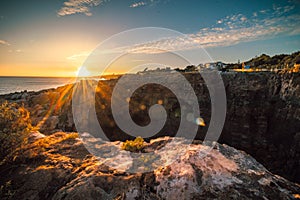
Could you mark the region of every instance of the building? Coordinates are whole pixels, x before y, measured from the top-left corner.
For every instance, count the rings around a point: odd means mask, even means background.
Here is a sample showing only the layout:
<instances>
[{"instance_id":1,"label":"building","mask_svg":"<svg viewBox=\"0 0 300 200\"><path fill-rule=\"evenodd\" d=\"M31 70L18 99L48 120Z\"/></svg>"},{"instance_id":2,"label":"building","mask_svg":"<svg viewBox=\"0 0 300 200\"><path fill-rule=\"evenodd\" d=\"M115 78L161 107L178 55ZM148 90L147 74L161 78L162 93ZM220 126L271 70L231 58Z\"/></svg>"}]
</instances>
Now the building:
<instances>
[{"instance_id":1,"label":"building","mask_svg":"<svg viewBox=\"0 0 300 200\"><path fill-rule=\"evenodd\" d=\"M214 70L222 71L226 69L226 64L222 62L215 62L211 63L206 63L202 66L207 69Z\"/></svg>"}]
</instances>

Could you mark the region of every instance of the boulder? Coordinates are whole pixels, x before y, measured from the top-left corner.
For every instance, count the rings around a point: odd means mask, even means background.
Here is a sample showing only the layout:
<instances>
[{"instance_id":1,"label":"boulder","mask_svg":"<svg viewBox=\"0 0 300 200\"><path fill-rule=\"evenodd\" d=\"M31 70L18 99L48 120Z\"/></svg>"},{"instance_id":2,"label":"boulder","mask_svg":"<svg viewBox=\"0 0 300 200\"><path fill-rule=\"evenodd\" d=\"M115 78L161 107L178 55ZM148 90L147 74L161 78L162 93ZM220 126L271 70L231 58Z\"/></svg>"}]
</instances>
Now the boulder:
<instances>
[{"instance_id":1,"label":"boulder","mask_svg":"<svg viewBox=\"0 0 300 200\"><path fill-rule=\"evenodd\" d=\"M29 95L27 92L23 92L21 96L21 99L25 99L30 96Z\"/></svg>"},{"instance_id":2,"label":"boulder","mask_svg":"<svg viewBox=\"0 0 300 200\"><path fill-rule=\"evenodd\" d=\"M31 98L32 104L32 106L34 106L38 104L43 105L49 104L49 99L48 92L43 92L41 93L40 93L36 95L35 95Z\"/></svg>"},{"instance_id":3,"label":"boulder","mask_svg":"<svg viewBox=\"0 0 300 200\"><path fill-rule=\"evenodd\" d=\"M52 133L54 132L57 127L57 126L59 122L59 117L57 116L49 116L48 118L41 120L42 122L39 128L40 128L39 130L43 133L48 133L46 134Z\"/></svg>"},{"instance_id":4,"label":"boulder","mask_svg":"<svg viewBox=\"0 0 300 200\"><path fill-rule=\"evenodd\" d=\"M28 136L28 141L29 143L33 142L37 140L45 137L46 136L38 131L31 131Z\"/></svg>"}]
</instances>

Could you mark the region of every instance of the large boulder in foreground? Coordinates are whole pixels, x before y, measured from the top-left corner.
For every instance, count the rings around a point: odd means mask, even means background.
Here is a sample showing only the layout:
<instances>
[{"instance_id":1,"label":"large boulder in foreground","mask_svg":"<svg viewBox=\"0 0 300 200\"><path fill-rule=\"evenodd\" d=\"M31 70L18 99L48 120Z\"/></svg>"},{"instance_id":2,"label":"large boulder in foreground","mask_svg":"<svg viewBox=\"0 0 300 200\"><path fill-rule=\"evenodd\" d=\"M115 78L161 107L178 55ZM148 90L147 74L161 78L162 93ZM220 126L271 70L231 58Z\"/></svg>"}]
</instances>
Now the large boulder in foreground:
<instances>
[{"instance_id":1,"label":"large boulder in foreground","mask_svg":"<svg viewBox=\"0 0 300 200\"><path fill-rule=\"evenodd\" d=\"M86 151L81 140L75 137L75 133L69 134L61 132L35 140L25 151L25 155L34 149L35 155L29 154L27 159L15 159L13 170L7 171L8 164L1 166L2 171L0 175L3 182L11 181L11 199L118 199L295 199L300 198L300 186L269 172L259 163L249 155L226 145L216 144L212 150L205 156L201 155L204 149L209 149L211 145L193 144L188 147L186 140L182 139L183 143L169 152L170 155L183 148L187 151L170 165L159 168L152 172L142 173L132 173L122 172L111 168L100 162ZM153 150L170 141L169 137L152 140L146 147L147 151ZM119 148L122 142L110 142L103 144L108 149ZM44 146L42 151L36 151L40 146ZM124 162L128 161L125 156ZM101 146L96 146L101 149Z\"/></svg>"}]
</instances>

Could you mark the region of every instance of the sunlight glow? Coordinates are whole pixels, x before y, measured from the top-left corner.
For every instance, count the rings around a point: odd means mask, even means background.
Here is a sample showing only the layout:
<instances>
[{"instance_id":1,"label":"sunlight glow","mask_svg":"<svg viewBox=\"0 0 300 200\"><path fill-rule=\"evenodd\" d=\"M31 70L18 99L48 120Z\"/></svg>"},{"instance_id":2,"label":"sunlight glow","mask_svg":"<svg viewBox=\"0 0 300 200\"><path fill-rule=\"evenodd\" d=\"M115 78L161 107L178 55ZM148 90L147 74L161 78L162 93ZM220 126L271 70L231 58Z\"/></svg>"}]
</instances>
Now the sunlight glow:
<instances>
[{"instance_id":1,"label":"sunlight glow","mask_svg":"<svg viewBox=\"0 0 300 200\"><path fill-rule=\"evenodd\" d=\"M92 73L84 66L80 66L82 67L79 67L76 73L76 76L79 77L87 77L92 75Z\"/></svg>"}]
</instances>

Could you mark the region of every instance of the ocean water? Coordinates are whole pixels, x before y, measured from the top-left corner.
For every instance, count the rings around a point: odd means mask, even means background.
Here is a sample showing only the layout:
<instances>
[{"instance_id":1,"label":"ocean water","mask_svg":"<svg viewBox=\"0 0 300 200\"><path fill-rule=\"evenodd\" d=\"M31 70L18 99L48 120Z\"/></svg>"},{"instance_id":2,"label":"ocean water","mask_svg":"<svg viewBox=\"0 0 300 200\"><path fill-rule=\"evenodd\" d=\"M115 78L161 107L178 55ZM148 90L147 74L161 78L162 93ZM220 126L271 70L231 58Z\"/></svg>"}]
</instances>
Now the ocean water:
<instances>
[{"instance_id":1,"label":"ocean water","mask_svg":"<svg viewBox=\"0 0 300 200\"><path fill-rule=\"evenodd\" d=\"M32 91L38 91L40 90L54 88L75 82L76 80L75 78L71 78L53 77L1 77L0 75L0 95L2 94L6 94L16 92L25 91L23 90Z\"/></svg>"}]
</instances>

